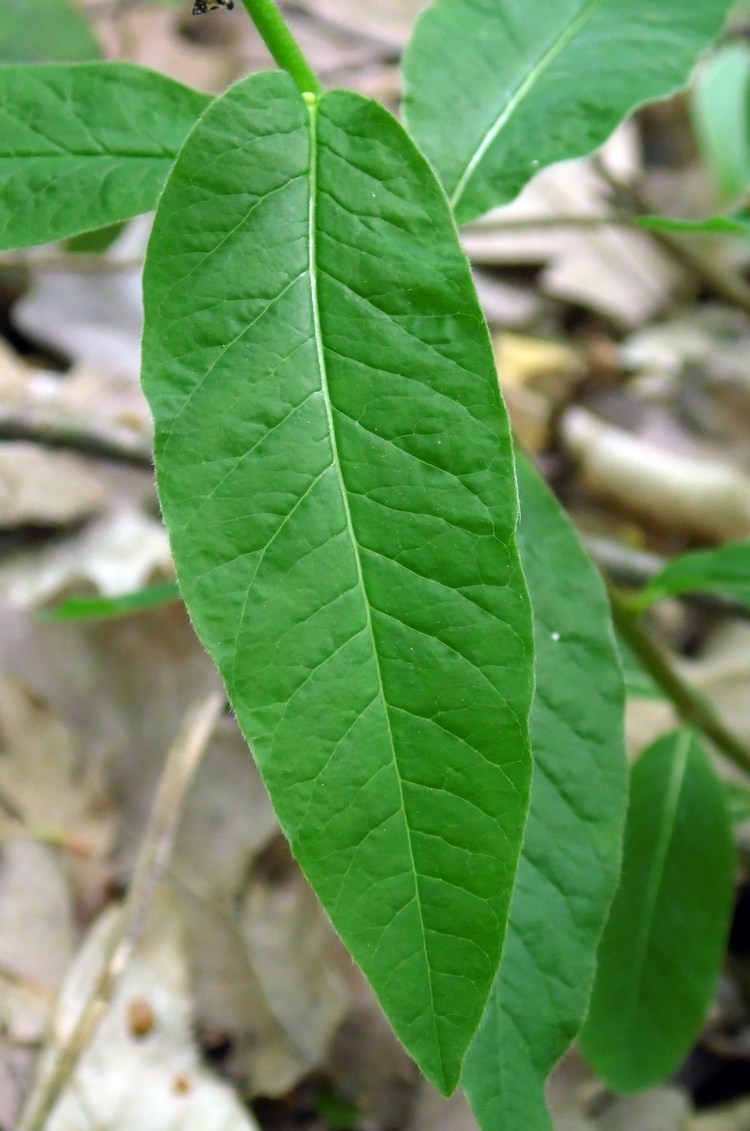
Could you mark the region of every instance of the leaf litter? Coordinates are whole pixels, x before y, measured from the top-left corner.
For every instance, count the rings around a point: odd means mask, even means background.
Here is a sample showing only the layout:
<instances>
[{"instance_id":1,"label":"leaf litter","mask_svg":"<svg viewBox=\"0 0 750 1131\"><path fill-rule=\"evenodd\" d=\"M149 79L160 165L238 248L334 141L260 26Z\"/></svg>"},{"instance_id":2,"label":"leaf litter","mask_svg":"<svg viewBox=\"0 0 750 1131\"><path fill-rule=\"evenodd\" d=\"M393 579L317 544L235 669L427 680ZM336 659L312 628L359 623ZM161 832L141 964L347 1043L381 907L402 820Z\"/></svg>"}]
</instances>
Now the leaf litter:
<instances>
[{"instance_id":1,"label":"leaf litter","mask_svg":"<svg viewBox=\"0 0 750 1131\"><path fill-rule=\"evenodd\" d=\"M35 612L67 595L118 594L172 575L168 547L157 514L148 461L151 428L137 381L140 328L140 262L148 230L148 220L132 225L102 258L109 268L89 274L69 256L51 271L41 260L66 258L61 247L24 255L22 297L9 300L13 336L32 344L31 364L0 342L0 524L5 542L0 577L0 1126L15 1128L33 1087L40 1088L120 926L121 900L139 853L167 749L188 709L215 678L179 604L99 625L40 623ZM256 770L229 715L219 723L181 812L170 861L119 987L48 1124L49 1128L291 1128L301 1110L322 1131L326 1088L357 1113L350 1124L365 1131L473 1131L476 1125L461 1096L446 1102L418 1079L285 849ZM744 518L719 530L716 506L699 501L706 462L745 495L750 414L744 370L749 322L666 244L627 225L606 225L615 183L635 183L657 203L679 201L687 214L705 206L705 193L687 161L666 172L653 157L654 137L664 146L665 128L646 118L616 135L600 159L572 162L538 175L515 203L466 229L465 247L479 268L480 290L509 378L508 396L518 427L560 488L581 528L618 544L669 554L745 531ZM94 18L108 56L136 59L208 91L219 91L240 74L269 64L248 20L194 23L176 6L101 4ZM353 85L395 106L400 93L396 61L421 0L300 0L289 12L295 30L331 85ZM679 1086L612 1104L574 1055L565 1059L549 1086L557 1130L732 1131L747 1124L747 1101L718 1113L694 1114ZM738 731L747 734L747 626L715 623L698 609L675 624L656 610L666 639L687 656L681 662ZM592 449L580 440L582 412L595 436L610 428L633 444L648 486L639 496L631 466L594 476ZM633 747L671 725L664 704L631 703ZM668 502L675 459L650 459L666 448L681 453L689 514ZM547 382L532 366L549 346L564 380ZM705 253L732 270L744 259L724 243ZM100 443L96 452L76 446L87 431ZM655 437L652 408L659 402L663 429ZM710 291L718 321L708 316L703 290ZM530 356L504 332L522 335ZM647 129L652 156L643 160Z\"/></svg>"}]
</instances>

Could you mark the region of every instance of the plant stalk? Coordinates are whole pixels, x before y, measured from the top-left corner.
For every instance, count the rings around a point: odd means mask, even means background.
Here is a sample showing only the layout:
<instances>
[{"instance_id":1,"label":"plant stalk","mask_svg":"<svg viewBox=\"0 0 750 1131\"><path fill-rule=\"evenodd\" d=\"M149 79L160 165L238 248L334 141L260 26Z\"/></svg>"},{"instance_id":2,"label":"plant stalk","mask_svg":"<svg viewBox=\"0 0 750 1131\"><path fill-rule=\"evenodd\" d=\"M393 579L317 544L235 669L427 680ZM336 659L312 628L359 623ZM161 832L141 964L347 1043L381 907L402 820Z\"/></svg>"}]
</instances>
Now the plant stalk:
<instances>
[{"instance_id":1,"label":"plant stalk","mask_svg":"<svg viewBox=\"0 0 750 1131\"><path fill-rule=\"evenodd\" d=\"M750 776L750 748L726 727L707 699L682 678L663 651L641 625L638 607L619 589L609 583L608 592L614 624L623 639L643 666L670 700L683 721L699 729L725 757L746 774Z\"/></svg>"},{"instance_id":2,"label":"plant stalk","mask_svg":"<svg viewBox=\"0 0 750 1131\"><path fill-rule=\"evenodd\" d=\"M241 0L274 59L280 68L288 72L302 94L310 93L319 96L324 92L316 75L293 36L274 0Z\"/></svg>"}]
</instances>

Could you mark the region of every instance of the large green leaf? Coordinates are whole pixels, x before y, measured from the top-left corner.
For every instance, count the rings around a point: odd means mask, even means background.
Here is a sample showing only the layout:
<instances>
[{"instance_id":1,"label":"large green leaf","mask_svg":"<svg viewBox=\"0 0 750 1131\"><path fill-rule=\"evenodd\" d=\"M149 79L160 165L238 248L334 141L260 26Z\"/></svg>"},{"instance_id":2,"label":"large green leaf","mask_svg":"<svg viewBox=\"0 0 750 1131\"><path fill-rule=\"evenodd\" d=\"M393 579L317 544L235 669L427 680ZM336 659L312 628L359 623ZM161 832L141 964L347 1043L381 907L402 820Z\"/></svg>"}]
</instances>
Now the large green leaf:
<instances>
[{"instance_id":1,"label":"large green leaf","mask_svg":"<svg viewBox=\"0 0 750 1131\"><path fill-rule=\"evenodd\" d=\"M543 1100L546 1077L579 1030L587 1008L594 973L596 950L618 877L627 792L627 769L623 739L624 688L606 597L600 577L580 545L569 521L531 465L524 460L518 467L521 503L520 548L534 609L537 686L531 717L534 774L529 817L502 961L483 1022L465 1062L462 1083L484 1131L545 1131L552 1126Z\"/></svg>"},{"instance_id":2,"label":"large green leaf","mask_svg":"<svg viewBox=\"0 0 750 1131\"><path fill-rule=\"evenodd\" d=\"M700 591L713 592L732 597L750 608L750 542L728 543L715 549L687 553L677 558L664 568L645 588L640 598L644 608L665 597Z\"/></svg>"},{"instance_id":3,"label":"large green leaf","mask_svg":"<svg viewBox=\"0 0 750 1131\"><path fill-rule=\"evenodd\" d=\"M160 498L171 535L181 590L199 633L220 668L239 721L253 749L284 830L335 925L373 985L400 1038L440 1089L450 1091L479 1020L497 967L526 816L530 774L527 726L534 666L530 610L515 543L517 501L508 424L498 391L489 339L445 198L427 164L397 122L378 104L342 91L305 101L284 74L251 76L216 101L185 144L160 202L147 261L144 384L154 413Z\"/></svg>"},{"instance_id":4,"label":"large green leaf","mask_svg":"<svg viewBox=\"0 0 750 1131\"><path fill-rule=\"evenodd\" d=\"M420 17L405 59L406 117L413 136L431 161L447 191L459 221L467 221L513 198L539 168L590 152L603 143L618 123L639 104L664 96L685 83L698 53L720 30L731 0L545 0L436 0Z\"/></svg>"},{"instance_id":5,"label":"large green leaf","mask_svg":"<svg viewBox=\"0 0 750 1131\"><path fill-rule=\"evenodd\" d=\"M0 248L18 248L54 240L130 218L154 208L172 163L194 120L209 103L211 98L159 74L130 64L93 63L64 65L14 66L0 67Z\"/></svg>"},{"instance_id":6,"label":"large green leaf","mask_svg":"<svg viewBox=\"0 0 750 1131\"><path fill-rule=\"evenodd\" d=\"M84 62L98 58L100 54L98 43L85 16L68 0L4 0L0 6L0 63Z\"/></svg>"},{"instance_id":7,"label":"large green leaf","mask_svg":"<svg viewBox=\"0 0 750 1131\"><path fill-rule=\"evenodd\" d=\"M611 1088L623 1092L637 1091L664 1080L677 1067L699 1031L717 981L730 916L735 859L724 790L696 736L685 729L661 738L640 757L631 774L631 793L626 830L622 875L599 951L599 965L588 1019L582 1035L584 1053Z\"/></svg>"}]
</instances>

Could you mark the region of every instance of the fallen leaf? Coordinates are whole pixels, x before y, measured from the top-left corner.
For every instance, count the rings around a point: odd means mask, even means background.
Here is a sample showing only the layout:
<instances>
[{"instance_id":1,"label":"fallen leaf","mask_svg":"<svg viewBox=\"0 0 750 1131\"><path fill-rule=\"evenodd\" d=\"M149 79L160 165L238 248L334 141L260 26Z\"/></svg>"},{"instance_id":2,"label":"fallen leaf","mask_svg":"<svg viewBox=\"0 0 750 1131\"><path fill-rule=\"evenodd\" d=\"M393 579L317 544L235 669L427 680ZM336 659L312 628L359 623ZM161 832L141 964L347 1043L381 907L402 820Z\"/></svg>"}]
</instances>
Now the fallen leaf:
<instances>
[{"instance_id":1,"label":"fallen leaf","mask_svg":"<svg viewBox=\"0 0 750 1131\"><path fill-rule=\"evenodd\" d=\"M101 510L105 501L105 494L101 483L90 464L80 457L50 450L39 445L18 441L0 443L0 527L10 528L22 525L45 526L62 526L80 521Z\"/></svg>"},{"instance_id":2,"label":"fallen leaf","mask_svg":"<svg viewBox=\"0 0 750 1131\"><path fill-rule=\"evenodd\" d=\"M258 1126L228 1086L215 1079L202 1064L192 1033L192 1010L187 956L179 905L163 893L154 902L146 929L118 984L109 1007L45 1125L48 1131L90 1131L92 1124L113 1131L162 1131L166 1126L181 1131L254 1131ZM112 942L120 932L120 913L115 909L106 913L94 926L67 975L53 1019L53 1039L42 1055L36 1085L28 1103L32 1109L48 1080L60 1048L68 1040L93 989ZM135 1001L151 1010L153 1022L147 1033L135 1032L130 1021Z\"/></svg>"}]
</instances>

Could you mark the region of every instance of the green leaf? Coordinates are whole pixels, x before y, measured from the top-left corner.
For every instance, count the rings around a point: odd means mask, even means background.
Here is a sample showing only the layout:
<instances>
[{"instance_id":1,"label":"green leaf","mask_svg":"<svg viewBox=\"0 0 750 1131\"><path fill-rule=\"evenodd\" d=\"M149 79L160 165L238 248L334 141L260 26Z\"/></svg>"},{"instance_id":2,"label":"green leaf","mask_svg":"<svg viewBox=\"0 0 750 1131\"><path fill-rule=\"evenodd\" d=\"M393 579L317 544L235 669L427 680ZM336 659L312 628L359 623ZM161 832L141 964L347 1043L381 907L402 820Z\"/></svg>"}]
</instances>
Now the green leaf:
<instances>
[{"instance_id":1,"label":"green leaf","mask_svg":"<svg viewBox=\"0 0 750 1131\"><path fill-rule=\"evenodd\" d=\"M664 700L665 695L648 672L643 667L627 644L618 635L617 639L618 649L622 666L626 692L628 697L656 700Z\"/></svg>"},{"instance_id":2,"label":"green leaf","mask_svg":"<svg viewBox=\"0 0 750 1131\"><path fill-rule=\"evenodd\" d=\"M636 222L641 227L651 230L658 230L680 234L693 235L720 235L737 236L747 239L750 235L750 217L744 212L731 216L718 216L697 220L691 220L652 215L638 217Z\"/></svg>"},{"instance_id":3,"label":"green leaf","mask_svg":"<svg viewBox=\"0 0 750 1131\"><path fill-rule=\"evenodd\" d=\"M691 104L693 122L700 149L724 200L730 202L744 198L750 183L750 49L745 43L735 42L722 47L700 70L692 91Z\"/></svg>"},{"instance_id":4,"label":"green leaf","mask_svg":"<svg viewBox=\"0 0 750 1131\"><path fill-rule=\"evenodd\" d=\"M164 582L145 587L129 593L110 597L72 598L52 609L44 610L40 614L41 619L55 621L70 621L110 619L147 610L179 599L180 595L176 582Z\"/></svg>"},{"instance_id":5,"label":"green leaf","mask_svg":"<svg viewBox=\"0 0 750 1131\"><path fill-rule=\"evenodd\" d=\"M465 1062L462 1083L481 1126L488 1131L545 1131L552 1126L544 1102L544 1085L549 1072L576 1035L585 1015L595 968L596 950L618 877L627 794L627 767L623 739L624 689L606 596L599 574L583 550L568 519L531 465L523 459L518 468L522 515L519 533L522 560L534 607L537 686L531 717L534 775L529 816L502 962L482 1024Z\"/></svg>"},{"instance_id":6,"label":"green leaf","mask_svg":"<svg viewBox=\"0 0 750 1131\"><path fill-rule=\"evenodd\" d=\"M686 83L697 54L718 34L731 3L727 0L536 0L436 0L420 17L405 59L405 113L410 130L438 173L461 223L512 199L540 167L589 153L602 144L621 120L641 104L667 95Z\"/></svg>"},{"instance_id":7,"label":"green leaf","mask_svg":"<svg viewBox=\"0 0 750 1131\"><path fill-rule=\"evenodd\" d=\"M672 561L646 586L638 599L644 608L665 597L697 592L714 592L730 597L750 607L750 542L728 543L715 549L687 553Z\"/></svg>"},{"instance_id":8,"label":"green leaf","mask_svg":"<svg viewBox=\"0 0 750 1131\"><path fill-rule=\"evenodd\" d=\"M153 208L176 155L196 117L209 103L211 98L152 71L129 64L93 63L76 65L12 66L0 68L0 249L17 248L52 241L121 221Z\"/></svg>"},{"instance_id":9,"label":"green leaf","mask_svg":"<svg viewBox=\"0 0 750 1131\"><path fill-rule=\"evenodd\" d=\"M101 53L97 41L85 16L67 0L4 0L0 6L0 63L84 62L97 59Z\"/></svg>"},{"instance_id":10,"label":"green leaf","mask_svg":"<svg viewBox=\"0 0 750 1131\"><path fill-rule=\"evenodd\" d=\"M699 1031L716 985L731 912L735 858L724 790L696 736L686 729L661 738L640 757L632 771L622 876L599 951L599 964L589 1015L582 1036L583 1051L595 1069L616 1092L633 1092L661 1082L679 1065Z\"/></svg>"},{"instance_id":11,"label":"green leaf","mask_svg":"<svg viewBox=\"0 0 750 1131\"><path fill-rule=\"evenodd\" d=\"M107 226L80 233L67 239L64 243L65 251L74 254L99 254L108 250L124 231L128 221L122 221Z\"/></svg>"},{"instance_id":12,"label":"green leaf","mask_svg":"<svg viewBox=\"0 0 750 1131\"><path fill-rule=\"evenodd\" d=\"M740 824L750 820L750 789L738 783L725 781L723 785L730 818L732 824Z\"/></svg>"},{"instance_id":13,"label":"green leaf","mask_svg":"<svg viewBox=\"0 0 750 1131\"><path fill-rule=\"evenodd\" d=\"M153 410L159 487L182 593L200 636L217 663L284 830L335 926L377 992L394 1028L427 1076L446 1092L453 1088L496 972L527 812L530 772L527 725L533 681L533 640L529 605L514 539L517 503L511 443L487 332L447 203L427 164L397 122L380 105L345 91L307 102L282 73L243 80L212 105L185 144L160 202L147 259L145 289L144 385Z\"/></svg>"}]
</instances>

